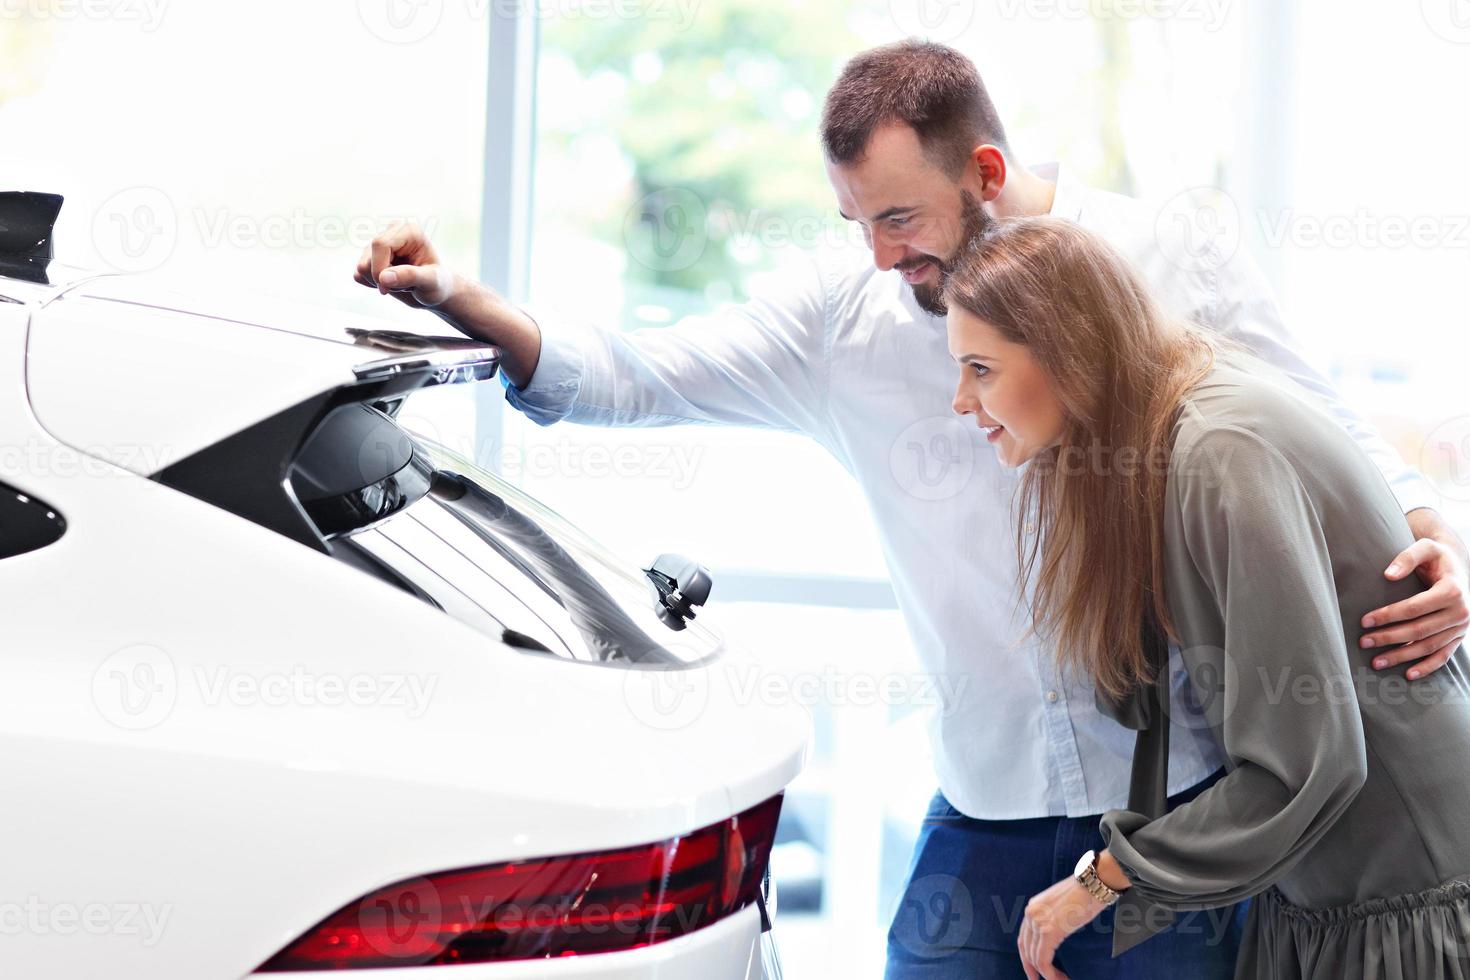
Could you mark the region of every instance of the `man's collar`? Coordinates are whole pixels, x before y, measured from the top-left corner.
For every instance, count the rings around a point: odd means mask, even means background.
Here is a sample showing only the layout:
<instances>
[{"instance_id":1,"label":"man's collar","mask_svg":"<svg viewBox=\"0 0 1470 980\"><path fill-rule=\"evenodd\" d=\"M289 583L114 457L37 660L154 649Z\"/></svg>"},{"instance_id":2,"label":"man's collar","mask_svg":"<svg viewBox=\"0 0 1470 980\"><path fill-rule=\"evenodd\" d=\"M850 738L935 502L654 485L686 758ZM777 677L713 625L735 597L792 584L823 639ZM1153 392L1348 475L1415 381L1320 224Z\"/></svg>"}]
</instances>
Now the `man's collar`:
<instances>
[{"instance_id":1,"label":"man's collar","mask_svg":"<svg viewBox=\"0 0 1470 980\"><path fill-rule=\"evenodd\" d=\"M1082 211L1082 202L1077 188L1070 179L1070 171L1056 162L1049 162L1030 167L1031 172L1044 179L1054 182L1055 189L1051 208L1049 212L1051 216L1065 218L1072 221L1079 221Z\"/></svg>"}]
</instances>

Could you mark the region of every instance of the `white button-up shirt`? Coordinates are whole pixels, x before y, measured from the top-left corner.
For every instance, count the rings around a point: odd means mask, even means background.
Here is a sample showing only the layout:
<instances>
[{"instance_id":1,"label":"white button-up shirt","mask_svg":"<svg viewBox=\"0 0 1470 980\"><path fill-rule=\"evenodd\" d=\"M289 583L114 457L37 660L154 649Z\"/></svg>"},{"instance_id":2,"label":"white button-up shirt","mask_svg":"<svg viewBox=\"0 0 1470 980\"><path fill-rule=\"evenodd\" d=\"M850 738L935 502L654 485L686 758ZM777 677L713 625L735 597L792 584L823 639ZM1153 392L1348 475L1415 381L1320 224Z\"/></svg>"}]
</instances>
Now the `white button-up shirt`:
<instances>
[{"instance_id":1,"label":"white button-up shirt","mask_svg":"<svg viewBox=\"0 0 1470 980\"><path fill-rule=\"evenodd\" d=\"M1018 590L1013 497L1019 474L1000 465L978 426L958 420L950 407L959 369L949 355L944 320L921 311L897 272L880 273L865 253L813 258L747 302L661 328L629 332L566 328L542 318L543 346L536 373L525 389L506 388L511 403L543 425L562 419L607 426L709 423L761 426L803 433L832 454L859 483L877 523L900 608L924 669L943 676L946 699L930 722L940 787L952 805L974 818L997 819L1094 815L1126 804L1135 734L1098 712L1089 682L1057 675L1054 652L1036 638L1021 640L1028 626ZM1381 468L1406 511L1433 502L1431 491L1296 352L1265 281L1244 254L1225 255L1207 212L1165 212L1136 200L1075 185L1050 166L1036 171L1057 181L1052 214L1081 223L1133 260L1165 306L1243 344L1317 393ZM1198 715L1175 654L1169 791L1177 793L1221 767L1224 759Z\"/></svg>"}]
</instances>

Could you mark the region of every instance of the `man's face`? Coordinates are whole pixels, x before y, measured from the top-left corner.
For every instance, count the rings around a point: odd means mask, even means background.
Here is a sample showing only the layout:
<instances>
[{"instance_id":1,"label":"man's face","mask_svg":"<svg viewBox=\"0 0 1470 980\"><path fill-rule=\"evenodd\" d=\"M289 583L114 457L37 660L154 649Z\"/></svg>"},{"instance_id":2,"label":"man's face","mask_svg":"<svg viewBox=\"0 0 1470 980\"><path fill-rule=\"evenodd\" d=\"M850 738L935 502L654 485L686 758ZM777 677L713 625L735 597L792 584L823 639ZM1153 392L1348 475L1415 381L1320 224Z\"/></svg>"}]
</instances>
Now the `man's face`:
<instances>
[{"instance_id":1,"label":"man's face","mask_svg":"<svg viewBox=\"0 0 1470 980\"><path fill-rule=\"evenodd\" d=\"M908 126L897 122L874 131L861 159L851 164L827 163L827 171L844 217L861 224L878 270L897 269L912 289L919 306L934 315L945 315L940 279L961 247L993 221L980 204L968 174L956 180L934 165L924 153L916 133Z\"/></svg>"}]
</instances>

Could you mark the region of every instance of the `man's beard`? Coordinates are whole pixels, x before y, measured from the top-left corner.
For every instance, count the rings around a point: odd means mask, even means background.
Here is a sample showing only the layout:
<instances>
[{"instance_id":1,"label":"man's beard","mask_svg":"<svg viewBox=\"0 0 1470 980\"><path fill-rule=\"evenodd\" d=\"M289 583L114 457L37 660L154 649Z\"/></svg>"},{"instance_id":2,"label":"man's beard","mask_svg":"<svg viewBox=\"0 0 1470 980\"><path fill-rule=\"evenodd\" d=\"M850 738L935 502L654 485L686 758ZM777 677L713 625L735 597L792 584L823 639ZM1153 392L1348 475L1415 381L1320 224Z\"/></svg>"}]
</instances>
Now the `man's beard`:
<instances>
[{"instance_id":1,"label":"man's beard","mask_svg":"<svg viewBox=\"0 0 1470 980\"><path fill-rule=\"evenodd\" d=\"M898 264L897 269L911 268L926 262L931 262L939 268L941 275L937 282L913 284L909 285L920 308L935 316L946 316L947 307L943 300L944 277L952 268L953 259L959 255L963 248L995 223L995 219L986 214L975 197L968 190L961 189L962 208L960 213L961 235L959 242L949 260L942 260L934 256L929 256L909 262Z\"/></svg>"}]
</instances>

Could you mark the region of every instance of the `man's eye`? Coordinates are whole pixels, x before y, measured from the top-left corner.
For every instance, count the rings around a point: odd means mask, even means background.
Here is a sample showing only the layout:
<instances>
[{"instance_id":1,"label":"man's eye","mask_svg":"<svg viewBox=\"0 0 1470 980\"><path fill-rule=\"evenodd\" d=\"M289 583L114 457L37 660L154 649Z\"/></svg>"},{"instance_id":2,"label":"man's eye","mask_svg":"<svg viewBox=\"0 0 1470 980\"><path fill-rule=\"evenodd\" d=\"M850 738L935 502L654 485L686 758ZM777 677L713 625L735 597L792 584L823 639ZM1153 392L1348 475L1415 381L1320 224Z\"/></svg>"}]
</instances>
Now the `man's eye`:
<instances>
[{"instance_id":1,"label":"man's eye","mask_svg":"<svg viewBox=\"0 0 1470 980\"><path fill-rule=\"evenodd\" d=\"M888 219L893 226L899 227L903 227L909 224L911 217L906 216L904 217L895 217Z\"/></svg>"}]
</instances>

